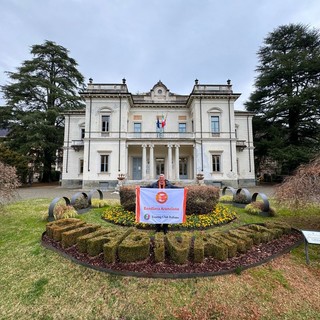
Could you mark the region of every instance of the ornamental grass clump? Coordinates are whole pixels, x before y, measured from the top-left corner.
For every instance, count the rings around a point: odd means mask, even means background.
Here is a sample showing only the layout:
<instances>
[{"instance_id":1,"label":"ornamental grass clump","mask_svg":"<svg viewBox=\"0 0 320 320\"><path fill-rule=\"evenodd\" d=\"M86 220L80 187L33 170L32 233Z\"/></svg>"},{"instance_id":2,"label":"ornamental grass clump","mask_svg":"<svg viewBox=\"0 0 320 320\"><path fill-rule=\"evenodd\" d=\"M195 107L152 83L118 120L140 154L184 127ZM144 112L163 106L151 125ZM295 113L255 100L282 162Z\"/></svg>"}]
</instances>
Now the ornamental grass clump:
<instances>
[{"instance_id":1,"label":"ornamental grass clump","mask_svg":"<svg viewBox=\"0 0 320 320\"><path fill-rule=\"evenodd\" d=\"M222 202L229 203L233 202L233 196L231 195L222 195L221 197L220 195L219 201Z\"/></svg>"},{"instance_id":2,"label":"ornamental grass clump","mask_svg":"<svg viewBox=\"0 0 320 320\"><path fill-rule=\"evenodd\" d=\"M98 199L92 199L91 202L91 207L94 208L101 208L105 207L109 205L109 201L108 200Z\"/></svg>"},{"instance_id":3,"label":"ornamental grass clump","mask_svg":"<svg viewBox=\"0 0 320 320\"><path fill-rule=\"evenodd\" d=\"M73 206L69 205L61 204L57 204L54 208L54 216L55 220L70 218L75 218L79 215L78 214L76 210Z\"/></svg>"},{"instance_id":4,"label":"ornamental grass clump","mask_svg":"<svg viewBox=\"0 0 320 320\"><path fill-rule=\"evenodd\" d=\"M246 213L253 215L259 215L262 213L264 213L268 215L273 217L276 216L276 210L270 206L267 212L264 207L265 207L264 203L260 201L255 201L257 202L253 202L247 205L246 205L244 209Z\"/></svg>"},{"instance_id":5,"label":"ornamental grass clump","mask_svg":"<svg viewBox=\"0 0 320 320\"><path fill-rule=\"evenodd\" d=\"M237 194L236 194L234 198L234 202L241 204L249 204L250 202L250 201L245 194L239 193Z\"/></svg>"},{"instance_id":6,"label":"ornamental grass clump","mask_svg":"<svg viewBox=\"0 0 320 320\"><path fill-rule=\"evenodd\" d=\"M73 207L77 210L79 210L84 209L89 207L89 203L87 198L82 195L80 197L76 199L74 204Z\"/></svg>"}]
</instances>

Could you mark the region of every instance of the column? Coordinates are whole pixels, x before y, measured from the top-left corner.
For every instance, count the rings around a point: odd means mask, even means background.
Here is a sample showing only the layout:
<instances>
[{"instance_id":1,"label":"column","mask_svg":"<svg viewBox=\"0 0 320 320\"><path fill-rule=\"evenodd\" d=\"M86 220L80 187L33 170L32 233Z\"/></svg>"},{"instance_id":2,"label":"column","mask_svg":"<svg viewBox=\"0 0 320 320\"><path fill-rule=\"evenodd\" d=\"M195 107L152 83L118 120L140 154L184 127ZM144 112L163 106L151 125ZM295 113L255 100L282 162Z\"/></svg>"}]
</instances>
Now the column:
<instances>
[{"instance_id":1,"label":"column","mask_svg":"<svg viewBox=\"0 0 320 320\"><path fill-rule=\"evenodd\" d=\"M178 180L179 180L179 149L180 145L176 144L175 147L175 179Z\"/></svg>"},{"instance_id":2,"label":"column","mask_svg":"<svg viewBox=\"0 0 320 320\"><path fill-rule=\"evenodd\" d=\"M168 144L168 180L171 180L172 178L172 145L170 144Z\"/></svg>"},{"instance_id":3,"label":"column","mask_svg":"<svg viewBox=\"0 0 320 320\"><path fill-rule=\"evenodd\" d=\"M142 180L145 180L146 178L146 149L147 145L145 144L143 144L142 147Z\"/></svg>"},{"instance_id":4,"label":"column","mask_svg":"<svg viewBox=\"0 0 320 320\"><path fill-rule=\"evenodd\" d=\"M150 147L150 150L149 162L150 174L150 179L154 179L154 145L152 144L148 146Z\"/></svg>"},{"instance_id":5,"label":"column","mask_svg":"<svg viewBox=\"0 0 320 320\"><path fill-rule=\"evenodd\" d=\"M196 179L197 169L198 171L197 164L197 155L196 144L193 144L193 150L194 166L194 174L193 179Z\"/></svg>"}]
</instances>

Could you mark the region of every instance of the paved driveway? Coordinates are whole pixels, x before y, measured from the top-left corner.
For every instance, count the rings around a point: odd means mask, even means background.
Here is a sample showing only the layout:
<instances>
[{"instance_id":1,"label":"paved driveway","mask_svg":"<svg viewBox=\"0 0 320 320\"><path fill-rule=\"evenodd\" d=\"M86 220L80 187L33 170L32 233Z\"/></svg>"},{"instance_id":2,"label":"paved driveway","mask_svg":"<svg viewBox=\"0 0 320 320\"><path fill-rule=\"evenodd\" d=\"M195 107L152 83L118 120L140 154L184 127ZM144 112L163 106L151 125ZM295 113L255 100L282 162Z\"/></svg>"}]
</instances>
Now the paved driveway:
<instances>
[{"instance_id":1,"label":"paved driveway","mask_svg":"<svg viewBox=\"0 0 320 320\"><path fill-rule=\"evenodd\" d=\"M29 187L18 188L16 200L32 199L37 198L46 198L53 199L57 197L61 197L65 196L70 199L75 193L80 192L85 192L88 194L90 190L75 189L69 188L63 188L57 185L46 185L36 184ZM273 195L275 187L274 185L259 185L255 187L251 187L247 188L250 192L252 194L256 192L260 192L265 193L269 198ZM119 194L113 191L103 191L103 195L104 199L119 199ZM96 196L98 197L98 193Z\"/></svg>"},{"instance_id":2,"label":"paved driveway","mask_svg":"<svg viewBox=\"0 0 320 320\"><path fill-rule=\"evenodd\" d=\"M46 198L53 199L57 197L67 196L70 200L72 196L78 192L84 192L88 194L90 190L79 189L67 188L63 188L59 186L55 185L44 185L39 184L29 187L23 187L18 189L17 193L16 200L32 199L39 198ZM119 199L119 194L113 191L103 191L103 199ZM98 198L98 192L93 196Z\"/></svg>"}]
</instances>

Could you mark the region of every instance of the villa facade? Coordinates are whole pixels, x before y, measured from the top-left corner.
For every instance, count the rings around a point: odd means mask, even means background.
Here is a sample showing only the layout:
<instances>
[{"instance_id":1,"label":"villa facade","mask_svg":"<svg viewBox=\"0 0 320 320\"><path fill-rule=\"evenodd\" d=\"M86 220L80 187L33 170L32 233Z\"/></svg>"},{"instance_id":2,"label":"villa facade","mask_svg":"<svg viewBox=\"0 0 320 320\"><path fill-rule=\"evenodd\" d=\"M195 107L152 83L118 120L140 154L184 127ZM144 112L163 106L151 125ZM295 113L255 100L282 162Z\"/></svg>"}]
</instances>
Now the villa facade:
<instances>
[{"instance_id":1,"label":"villa facade","mask_svg":"<svg viewBox=\"0 0 320 320\"><path fill-rule=\"evenodd\" d=\"M62 186L67 187L99 188L103 190L111 189L117 186L119 177L125 177L124 184L144 184L154 180L163 172L170 181L182 184L196 183L198 174L203 175L203 182L210 185L245 186L255 185L254 152L252 126L252 113L234 110L234 103L241 94L233 92L230 81L223 85L200 84L196 79L192 92L188 95L173 94L160 80L148 93L131 94L124 79L118 84L96 84L90 79L87 88L81 94L87 104L84 110L65 112L65 126L63 155Z\"/></svg>"}]
</instances>

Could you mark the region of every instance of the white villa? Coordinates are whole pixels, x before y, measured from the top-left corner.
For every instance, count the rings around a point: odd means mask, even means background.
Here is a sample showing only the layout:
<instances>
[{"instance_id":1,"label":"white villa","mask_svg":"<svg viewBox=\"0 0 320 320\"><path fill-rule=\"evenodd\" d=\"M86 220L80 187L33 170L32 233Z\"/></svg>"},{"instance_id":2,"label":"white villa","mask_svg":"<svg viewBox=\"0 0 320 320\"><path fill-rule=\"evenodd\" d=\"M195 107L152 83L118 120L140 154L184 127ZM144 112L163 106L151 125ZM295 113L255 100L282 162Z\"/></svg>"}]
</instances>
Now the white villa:
<instances>
[{"instance_id":1,"label":"white villa","mask_svg":"<svg viewBox=\"0 0 320 320\"><path fill-rule=\"evenodd\" d=\"M254 152L252 126L252 113L234 110L234 103L241 94L233 92L230 80L221 85L201 84L196 80L190 95L181 95L173 93L160 81L154 85L150 92L134 94L129 93L125 78L119 84L95 84L90 78L87 88L81 95L86 103L85 109L65 112L65 126L63 155L62 186L67 187L98 188L102 190L115 188L118 184L118 177L125 176L124 184L145 184L155 181L162 172L172 183L187 184L196 183L198 174L202 174L204 183L210 185L239 187L238 186L255 186Z\"/></svg>"}]
</instances>

